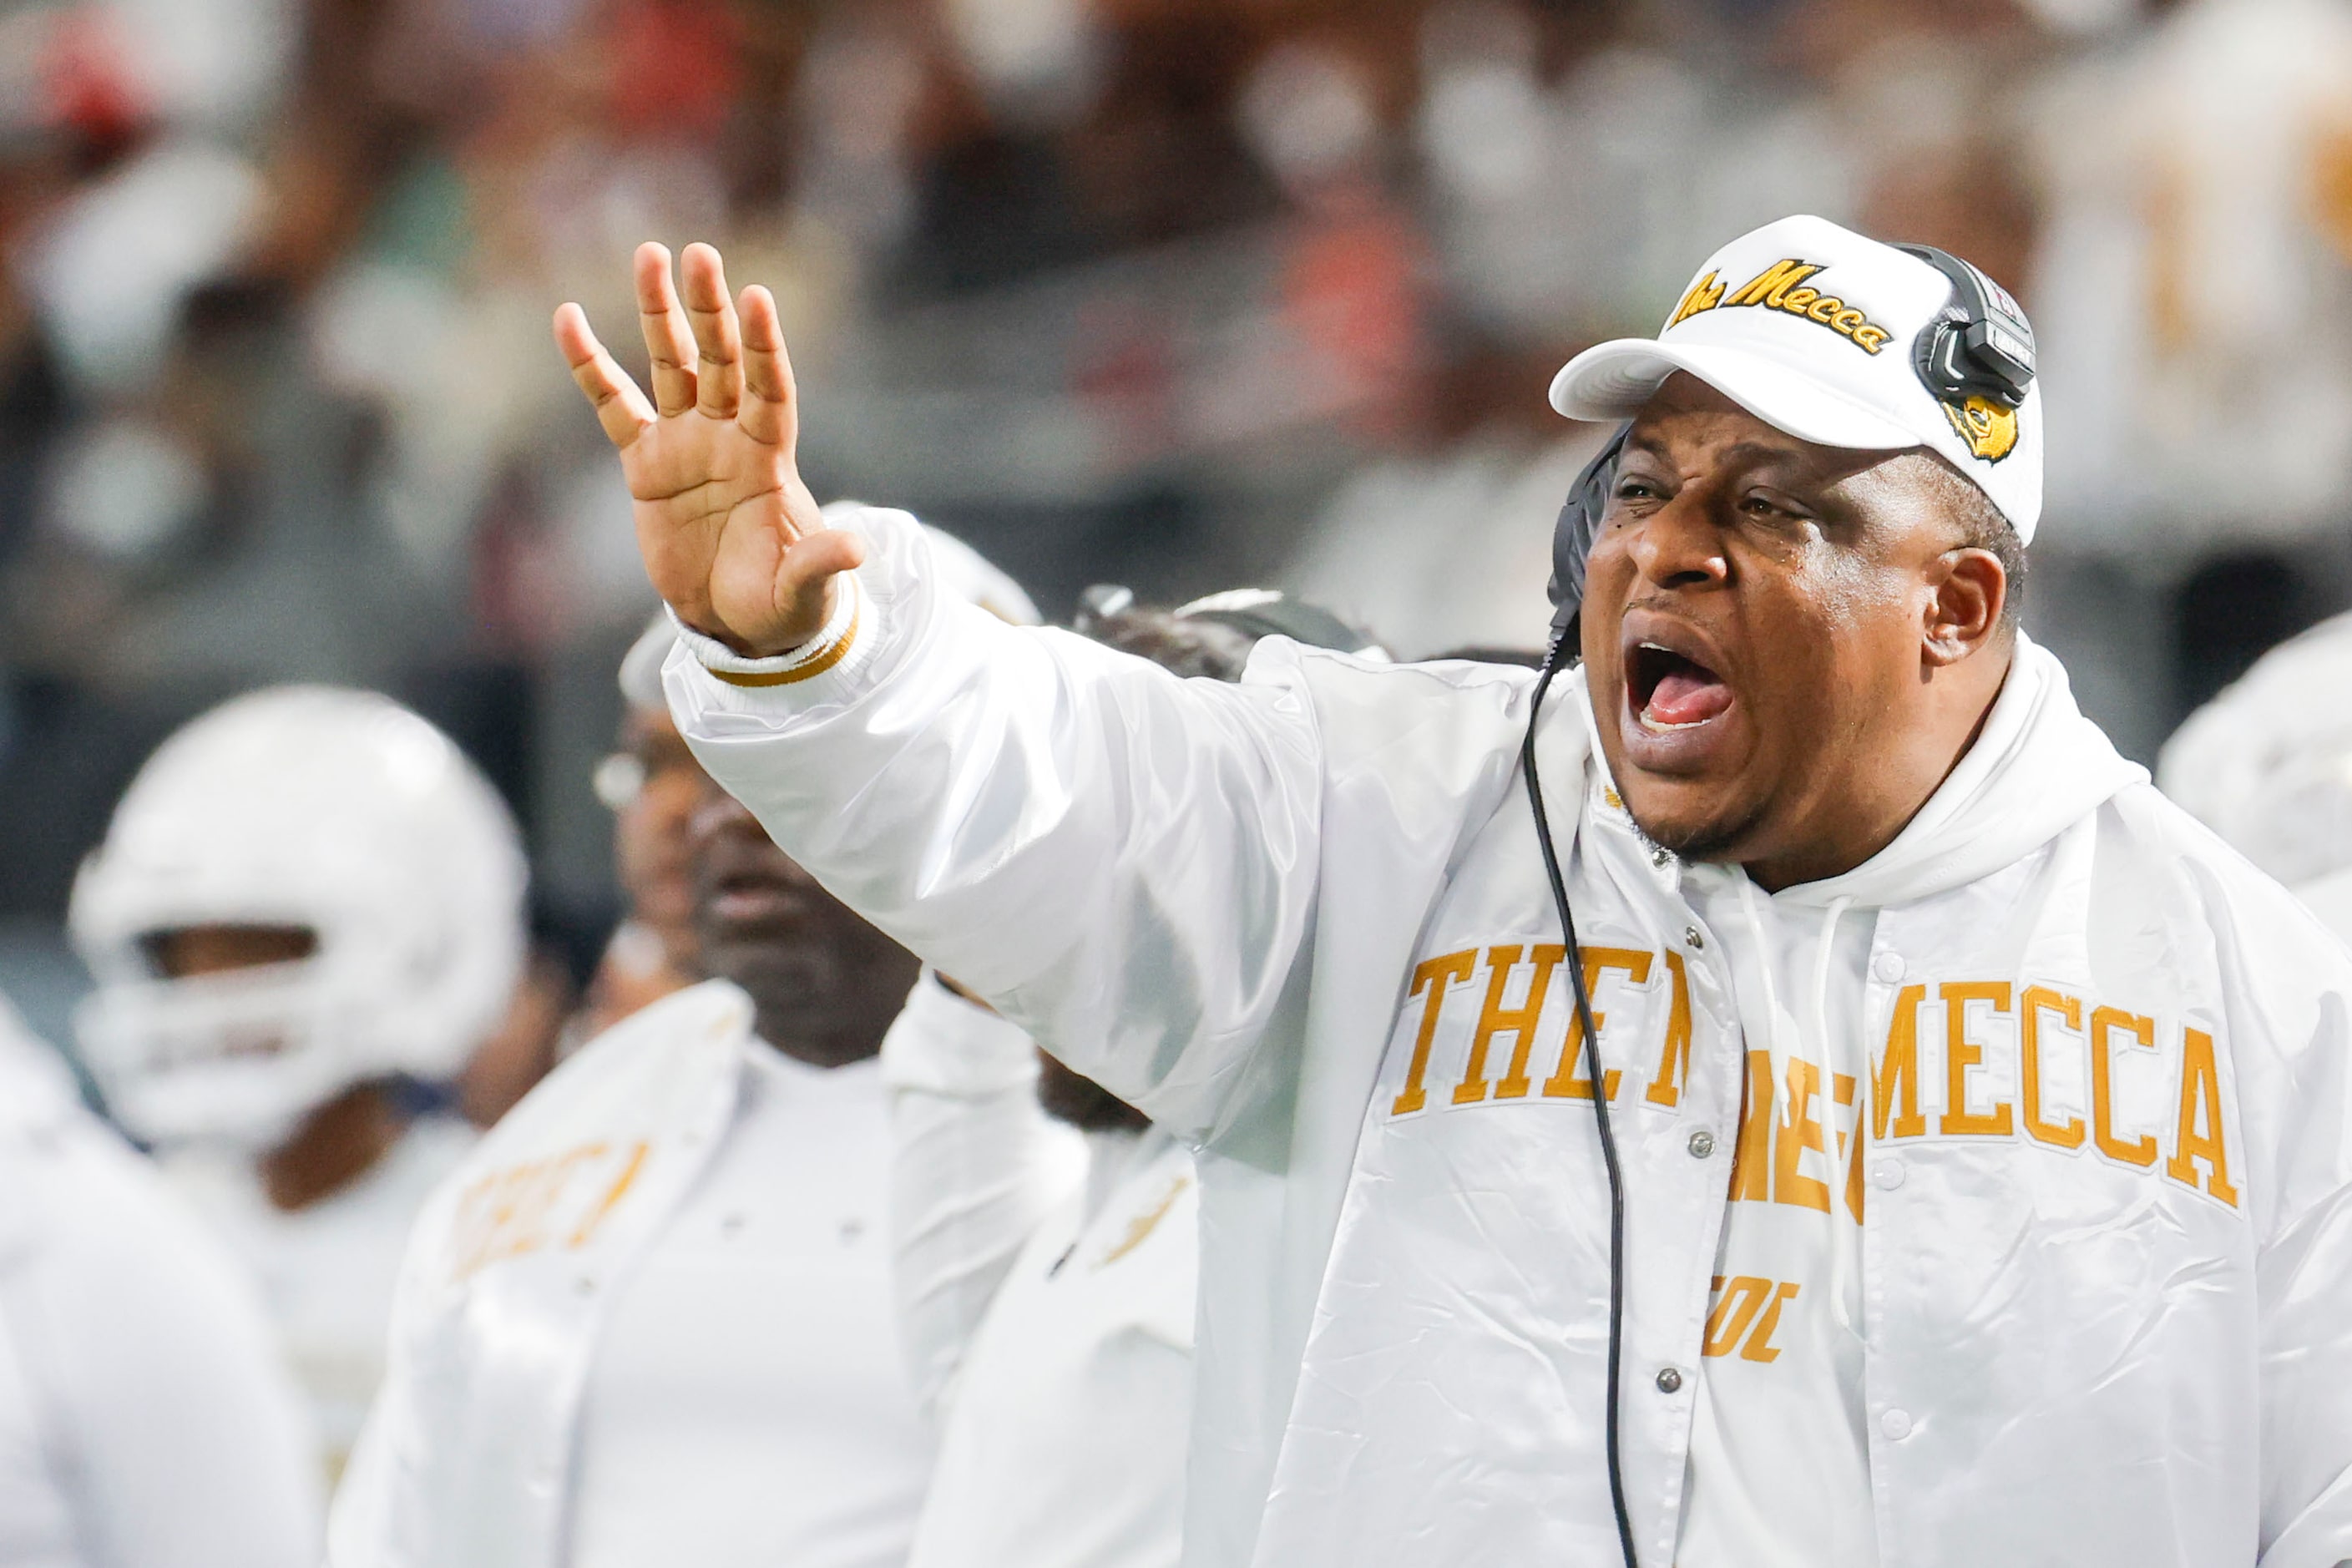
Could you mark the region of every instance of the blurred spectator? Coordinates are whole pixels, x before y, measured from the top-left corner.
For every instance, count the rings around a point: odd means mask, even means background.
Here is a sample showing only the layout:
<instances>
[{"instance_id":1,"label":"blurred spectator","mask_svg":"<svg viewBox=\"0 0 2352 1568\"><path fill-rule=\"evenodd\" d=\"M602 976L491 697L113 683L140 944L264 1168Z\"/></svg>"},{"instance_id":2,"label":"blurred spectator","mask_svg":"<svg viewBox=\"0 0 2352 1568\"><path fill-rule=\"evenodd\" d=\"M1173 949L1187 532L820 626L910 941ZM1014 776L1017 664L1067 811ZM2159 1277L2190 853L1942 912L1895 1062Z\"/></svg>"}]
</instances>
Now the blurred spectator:
<instances>
[{"instance_id":1,"label":"blurred spectator","mask_svg":"<svg viewBox=\"0 0 2352 1568\"><path fill-rule=\"evenodd\" d=\"M1599 428L1570 426L1551 412L1544 392L1552 365L1489 359L1466 363L1427 404L1417 443L1363 467L1344 483L1316 521L1283 577L1297 591L1384 629L1392 645L1407 658L1430 658L1437 649L1474 643L1545 647L1549 637L1551 526L1575 477L1606 437Z\"/></svg>"},{"instance_id":2,"label":"blurred spectator","mask_svg":"<svg viewBox=\"0 0 2352 1568\"><path fill-rule=\"evenodd\" d=\"M2041 114L2040 162L2051 219L2032 282L2048 377L2050 507L2078 534L2116 551L2150 545L2179 556L2204 543L2277 542L2341 529L2352 513L2352 14L2331 0L2189 0L2116 55L2092 55L2053 81Z\"/></svg>"}]
</instances>

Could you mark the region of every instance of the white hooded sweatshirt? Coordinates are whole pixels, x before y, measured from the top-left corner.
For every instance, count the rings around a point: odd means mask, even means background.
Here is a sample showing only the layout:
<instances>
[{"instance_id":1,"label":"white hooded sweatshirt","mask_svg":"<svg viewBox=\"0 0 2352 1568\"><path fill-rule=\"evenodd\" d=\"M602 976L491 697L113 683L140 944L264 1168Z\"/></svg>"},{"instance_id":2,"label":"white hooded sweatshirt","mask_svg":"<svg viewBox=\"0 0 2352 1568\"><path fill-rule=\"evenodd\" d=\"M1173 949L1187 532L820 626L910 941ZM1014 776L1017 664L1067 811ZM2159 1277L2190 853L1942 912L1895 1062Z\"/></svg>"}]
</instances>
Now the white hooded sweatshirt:
<instances>
[{"instance_id":1,"label":"white hooded sweatshirt","mask_svg":"<svg viewBox=\"0 0 2352 1568\"><path fill-rule=\"evenodd\" d=\"M1766 898L1737 877L1655 856L1615 799L1590 738L1580 681L1561 681L1537 743L1597 1002L1627 1187L1624 1476L1641 1560L1658 1565L1742 1506L1701 1414L1702 1393L1753 1409L1720 1363L1811 1343L1790 1313L1826 1310L1852 1351L1824 1373L1850 1406L1803 1464L1885 1564L2327 1568L2352 1555L2352 960L2297 904L2158 795L2075 710L2056 661L2026 640L1979 742L1896 841L1849 875ZM1189 681L1074 637L1007 628L940 599L911 519L874 510L835 517L869 538L845 645L753 686L714 677L743 663L696 639L666 669L674 713L707 768L839 897L994 1004L1050 1049L1200 1147L1202 1280L1186 1560L1197 1568L1613 1561L1602 1460L1608 1210L1550 907L1516 764L1532 684L1526 672L1466 666L1375 667L1268 639L1240 686ZM1856 1216L1855 1247L1783 1245L1749 1216L1779 1208Z\"/></svg>"}]
</instances>

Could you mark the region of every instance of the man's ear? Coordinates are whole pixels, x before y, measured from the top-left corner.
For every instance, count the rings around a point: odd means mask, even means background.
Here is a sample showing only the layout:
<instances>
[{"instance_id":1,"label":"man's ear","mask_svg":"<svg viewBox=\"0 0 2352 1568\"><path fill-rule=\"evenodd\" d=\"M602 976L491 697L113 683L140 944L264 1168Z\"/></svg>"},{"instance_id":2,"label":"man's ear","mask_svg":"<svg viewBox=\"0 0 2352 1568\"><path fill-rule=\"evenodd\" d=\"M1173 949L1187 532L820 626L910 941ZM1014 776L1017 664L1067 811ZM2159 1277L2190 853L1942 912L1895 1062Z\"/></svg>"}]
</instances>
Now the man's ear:
<instances>
[{"instance_id":1,"label":"man's ear","mask_svg":"<svg viewBox=\"0 0 2352 1568\"><path fill-rule=\"evenodd\" d=\"M1924 617L1922 647L1923 664L1930 669L1957 664L1998 639L2004 630L2003 613L2009 589L2005 570L1996 556L1982 549L1960 548L1947 552L1930 566L1929 595Z\"/></svg>"}]
</instances>

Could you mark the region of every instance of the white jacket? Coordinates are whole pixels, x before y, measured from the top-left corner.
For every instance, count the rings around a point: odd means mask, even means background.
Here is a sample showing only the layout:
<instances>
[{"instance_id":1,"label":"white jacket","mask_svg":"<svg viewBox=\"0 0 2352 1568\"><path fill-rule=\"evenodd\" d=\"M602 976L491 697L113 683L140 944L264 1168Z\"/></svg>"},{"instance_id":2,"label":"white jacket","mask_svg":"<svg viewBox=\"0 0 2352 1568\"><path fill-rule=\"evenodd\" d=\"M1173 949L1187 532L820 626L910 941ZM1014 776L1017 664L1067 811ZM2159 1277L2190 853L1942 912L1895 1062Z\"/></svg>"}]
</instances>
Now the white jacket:
<instances>
[{"instance_id":1,"label":"white jacket","mask_svg":"<svg viewBox=\"0 0 2352 1568\"><path fill-rule=\"evenodd\" d=\"M337 1568L547 1568L672 1556L699 1563L891 1564L903 1561L931 1459L892 1335L884 1220L888 1132L878 1062L821 1069L785 1058L755 1037L749 998L715 980L673 994L624 1020L564 1064L504 1118L425 1207L403 1267L383 1389L333 1510L329 1545Z\"/></svg>"},{"instance_id":2,"label":"white jacket","mask_svg":"<svg viewBox=\"0 0 2352 1568\"><path fill-rule=\"evenodd\" d=\"M1559 940L1515 767L1531 682L1525 672L1461 666L1379 668L1268 640L1240 686L1186 681L1075 637L1003 627L935 595L911 519L875 510L842 517L871 540L854 644L822 674L759 688L720 682L682 647L665 671L674 711L704 765L837 894L1105 1085L1201 1145L1203 1277L1187 1561L1210 1566L1608 1560L1613 1547L1600 1453L1606 1215L1589 1115L1566 1059L1560 985L1520 1061L1470 1059L1475 994L1419 1050L1430 983L1449 963ZM2326 1568L2352 1555L2352 960L2288 897L2159 797L2074 709L2056 661L2021 638L2011 676L1973 750L1895 844L1847 876L1776 895L1778 909L1859 912L1869 953L1834 1007L1735 993L1726 947L1769 939L1704 923L1608 789L1570 680L1538 742L1558 823L1575 826L1570 879L1587 956L1622 963L1601 1054L1613 1068L1630 1209L1625 1469L1643 1561L1666 1563L1675 1540L1691 1405L1648 1373L1696 1366L1728 1173L1691 1136L1735 1125L1750 1048L1780 1050L1785 1019L1866 1017L1862 1038L1828 1042L1834 1060L1871 1063L1874 1135L1852 1149L1862 1173L1872 1484L1881 1560L1912 1568L2022 1563ZM1481 1211L1471 1201L1500 1168L1557 1174L1539 1202ZM1521 1321L1486 1309L1534 1279L1543 1311Z\"/></svg>"},{"instance_id":3,"label":"white jacket","mask_svg":"<svg viewBox=\"0 0 2352 1568\"><path fill-rule=\"evenodd\" d=\"M472 1563L551 1568L567 1562L577 1423L600 1331L618 1285L641 1260L725 1133L738 1097L737 1050L751 1028L750 999L724 983L704 983L645 1008L592 1042L503 1118L419 1215L394 1301L386 1375L330 1516L329 1558L337 1568L448 1568Z\"/></svg>"},{"instance_id":4,"label":"white jacket","mask_svg":"<svg viewBox=\"0 0 2352 1568\"><path fill-rule=\"evenodd\" d=\"M63 1065L0 1000L0 1562L22 1568L306 1568L318 1560L320 1489L314 1441L250 1280L151 1166L81 1106Z\"/></svg>"},{"instance_id":5,"label":"white jacket","mask_svg":"<svg viewBox=\"0 0 2352 1568\"><path fill-rule=\"evenodd\" d=\"M940 1447L907 1568L1174 1568L1180 1560L1185 1449L1191 1424L1193 1315L1198 1279L1198 1184L1189 1153L1158 1128L1077 1133L1050 1120L1037 1103L1035 1047L1017 1027L925 978L885 1041L882 1066L893 1100L892 1232L901 1323L922 1404L936 1414Z\"/></svg>"}]
</instances>

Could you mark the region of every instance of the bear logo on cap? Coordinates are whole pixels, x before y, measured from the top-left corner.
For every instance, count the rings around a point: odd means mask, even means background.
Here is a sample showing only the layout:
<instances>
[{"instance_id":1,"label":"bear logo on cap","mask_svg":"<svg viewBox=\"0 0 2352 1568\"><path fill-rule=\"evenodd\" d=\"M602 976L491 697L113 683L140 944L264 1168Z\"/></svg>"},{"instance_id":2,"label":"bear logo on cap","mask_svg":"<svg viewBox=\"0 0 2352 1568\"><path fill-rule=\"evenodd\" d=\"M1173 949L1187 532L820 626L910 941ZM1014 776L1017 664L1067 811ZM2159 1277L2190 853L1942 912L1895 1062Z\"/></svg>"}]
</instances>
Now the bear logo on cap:
<instances>
[{"instance_id":1,"label":"bear logo on cap","mask_svg":"<svg viewBox=\"0 0 2352 1568\"><path fill-rule=\"evenodd\" d=\"M2018 412L1979 395L1971 395L1958 402L1944 401L1940 405L1949 423L1975 458L1996 463L2008 457L2017 445L2019 435Z\"/></svg>"}]
</instances>

